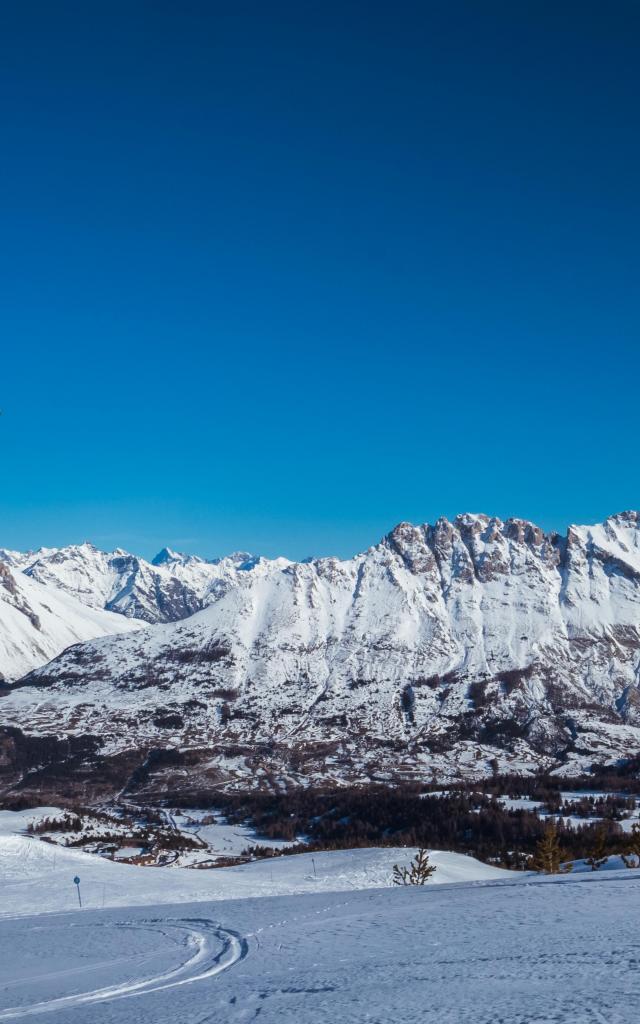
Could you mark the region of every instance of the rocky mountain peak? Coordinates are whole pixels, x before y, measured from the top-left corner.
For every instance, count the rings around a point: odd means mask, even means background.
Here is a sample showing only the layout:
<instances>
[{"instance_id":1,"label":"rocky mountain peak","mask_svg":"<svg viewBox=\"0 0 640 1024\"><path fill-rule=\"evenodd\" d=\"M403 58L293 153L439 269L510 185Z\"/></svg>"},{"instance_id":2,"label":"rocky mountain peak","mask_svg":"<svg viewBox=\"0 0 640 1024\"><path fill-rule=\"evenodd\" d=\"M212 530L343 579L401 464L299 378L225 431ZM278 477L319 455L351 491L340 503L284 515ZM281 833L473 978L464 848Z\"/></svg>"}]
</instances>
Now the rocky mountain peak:
<instances>
[{"instance_id":1,"label":"rocky mountain peak","mask_svg":"<svg viewBox=\"0 0 640 1024\"><path fill-rule=\"evenodd\" d=\"M155 555L151 561L151 564L155 566L160 566L175 562L183 562L190 557L177 552L170 548L165 546Z\"/></svg>"}]
</instances>

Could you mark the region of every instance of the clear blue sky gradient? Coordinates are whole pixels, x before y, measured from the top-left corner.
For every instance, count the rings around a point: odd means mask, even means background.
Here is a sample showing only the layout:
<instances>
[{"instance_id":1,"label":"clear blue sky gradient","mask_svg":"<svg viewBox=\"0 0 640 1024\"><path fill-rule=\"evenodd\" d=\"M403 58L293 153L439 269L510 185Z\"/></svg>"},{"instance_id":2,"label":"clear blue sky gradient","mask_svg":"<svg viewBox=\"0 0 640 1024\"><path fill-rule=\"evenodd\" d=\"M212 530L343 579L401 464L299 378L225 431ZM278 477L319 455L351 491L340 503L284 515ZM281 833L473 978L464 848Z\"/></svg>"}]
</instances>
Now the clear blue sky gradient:
<instances>
[{"instance_id":1,"label":"clear blue sky gradient","mask_svg":"<svg viewBox=\"0 0 640 1024\"><path fill-rule=\"evenodd\" d=\"M0 292L2 347L0 391L1 545L23 548L89 539L151 555L164 544L213 556L236 548L299 557L362 550L403 518L421 522L464 511L523 516L558 530L640 504L638 451L640 168L640 6L635 2L358 2L200 2L181 0L37 3L3 4L0 19L0 98L2 118Z\"/></svg>"}]
</instances>

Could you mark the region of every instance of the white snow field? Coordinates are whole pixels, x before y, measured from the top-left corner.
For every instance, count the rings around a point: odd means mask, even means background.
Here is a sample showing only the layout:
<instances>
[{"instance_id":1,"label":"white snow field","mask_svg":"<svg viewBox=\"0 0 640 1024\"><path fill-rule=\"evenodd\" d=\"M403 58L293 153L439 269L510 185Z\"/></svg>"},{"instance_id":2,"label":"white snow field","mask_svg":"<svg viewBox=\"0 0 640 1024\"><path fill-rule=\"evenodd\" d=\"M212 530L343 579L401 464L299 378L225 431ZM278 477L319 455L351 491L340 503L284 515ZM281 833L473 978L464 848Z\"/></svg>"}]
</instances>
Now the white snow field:
<instances>
[{"instance_id":1,"label":"white snow field","mask_svg":"<svg viewBox=\"0 0 640 1024\"><path fill-rule=\"evenodd\" d=\"M19 836L2 836L0 846L0 1021L42 1017L48 1021L107 1024L207 1024L211 1022L314 1024L318 1022L472 1024L571 1024L635 1022L640 994L640 871L624 870L544 878L499 871L457 854L433 853L438 883L419 888L389 888L391 863L412 854L412 850L363 850L313 854L307 854L210 871L122 866ZM80 911L72 877L80 876L84 907Z\"/></svg>"}]
</instances>

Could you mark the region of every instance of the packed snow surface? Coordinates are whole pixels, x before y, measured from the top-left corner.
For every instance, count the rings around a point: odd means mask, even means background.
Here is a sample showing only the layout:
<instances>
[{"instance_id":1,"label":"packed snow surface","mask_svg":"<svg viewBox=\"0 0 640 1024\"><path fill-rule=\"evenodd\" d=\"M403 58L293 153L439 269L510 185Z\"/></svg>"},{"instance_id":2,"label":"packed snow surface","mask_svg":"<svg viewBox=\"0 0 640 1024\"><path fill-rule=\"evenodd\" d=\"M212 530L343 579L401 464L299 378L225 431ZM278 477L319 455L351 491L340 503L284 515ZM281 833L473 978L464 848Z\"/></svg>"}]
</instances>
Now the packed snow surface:
<instances>
[{"instance_id":1,"label":"packed snow surface","mask_svg":"<svg viewBox=\"0 0 640 1024\"><path fill-rule=\"evenodd\" d=\"M454 1024L604 1024L626 1024L636 1020L640 983L637 924L640 901L640 871L613 871L545 879L494 870L452 853L433 855L441 873L456 872L457 884L429 884L423 888L388 888L388 868L394 856L409 856L412 851L359 850L315 855L317 876L308 855L223 870L146 869L115 865L14 835L0 839L4 918L0 918L0 1022L43 1015L53 1022L91 1022L97 1024L213 1024L351 1022ZM72 877L79 875L85 904L80 911ZM287 894L285 868L292 871ZM269 895L277 885L282 895Z\"/></svg>"}]
</instances>

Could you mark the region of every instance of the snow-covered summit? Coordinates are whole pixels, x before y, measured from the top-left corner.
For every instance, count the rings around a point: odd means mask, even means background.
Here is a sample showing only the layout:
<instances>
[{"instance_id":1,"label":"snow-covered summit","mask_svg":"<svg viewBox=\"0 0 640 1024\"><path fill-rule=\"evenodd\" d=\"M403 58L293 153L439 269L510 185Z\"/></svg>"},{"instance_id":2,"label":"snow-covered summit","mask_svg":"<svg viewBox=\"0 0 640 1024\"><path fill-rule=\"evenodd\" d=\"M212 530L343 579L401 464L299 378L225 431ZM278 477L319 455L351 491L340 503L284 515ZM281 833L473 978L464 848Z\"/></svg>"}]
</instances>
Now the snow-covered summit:
<instances>
[{"instance_id":1,"label":"snow-covered summit","mask_svg":"<svg viewBox=\"0 0 640 1024\"><path fill-rule=\"evenodd\" d=\"M141 623L171 622L187 618L216 600L232 585L238 572L267 571L271 563L244 551L223 558L207 560L196 555L181 554L166 547L150 562L121 548L108 552L102 551L89 541L57 548L41 548L36 551L24 553L0 548L0 565L35 582L55 600L57 595L66 595L89 610L114 613L102 618L102 626L93 632L89 629L76 634L72 631L63 633L68 640L84 639L126 629L119 621L120 616ZM33 642L30 646L24 642L19 660L0 656L0 672L11 679L45 663L67 646L52 637L50 643ZM3 636L0 623L0 641L8 650L14 642L12 635ZM273 565L287 564L282 559ZM85 620L91 621L91 616L84 615Z\"/></svg>"}]
</instances>

